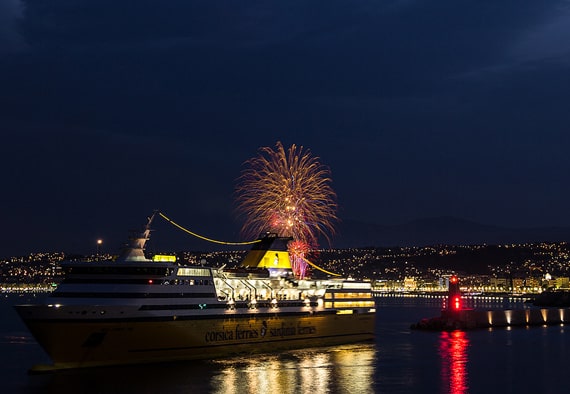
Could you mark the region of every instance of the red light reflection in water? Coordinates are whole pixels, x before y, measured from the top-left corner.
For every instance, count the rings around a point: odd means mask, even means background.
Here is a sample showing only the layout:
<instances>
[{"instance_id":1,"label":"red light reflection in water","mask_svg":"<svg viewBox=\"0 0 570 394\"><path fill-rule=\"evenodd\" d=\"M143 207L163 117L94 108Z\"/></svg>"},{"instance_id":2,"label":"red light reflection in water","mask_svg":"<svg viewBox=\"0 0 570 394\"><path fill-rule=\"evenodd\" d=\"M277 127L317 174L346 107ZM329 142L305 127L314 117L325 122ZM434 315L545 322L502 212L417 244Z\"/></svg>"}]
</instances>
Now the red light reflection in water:
<instances>
[{"instance_id":1,"label":"red light reflection in water","mask_svg":"<svg viewBox=\"0 0 570 394\"><path fill-rule=\"evenodd\" d=\"M441 368L441 375L443 387L447 387L450 389L447 392L451 394L466 394L468 391L468 378L467 367L468 357L467 350L469 345L469 341L464 331L457 330L450 332L442 332L440 337L439 352L442 361Z\"/></svg>"}]
</instances>

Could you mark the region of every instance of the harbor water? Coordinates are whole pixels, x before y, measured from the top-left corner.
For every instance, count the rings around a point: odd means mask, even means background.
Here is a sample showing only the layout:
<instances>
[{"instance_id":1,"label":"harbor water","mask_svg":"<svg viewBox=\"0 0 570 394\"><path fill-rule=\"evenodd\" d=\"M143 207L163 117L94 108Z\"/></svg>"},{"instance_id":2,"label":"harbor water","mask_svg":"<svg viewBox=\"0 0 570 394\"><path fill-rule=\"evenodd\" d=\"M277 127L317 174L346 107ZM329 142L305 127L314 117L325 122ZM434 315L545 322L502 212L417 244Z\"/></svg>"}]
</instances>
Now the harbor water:
<instances>
[{"instance_id":1,"label":"harbor water","mask_svg":"<svg viewBox=\"0 0 570 394\"><path fill-rule=\"evenodd\" d=\"M371 343L299 350L267 355L253 355L210 361L91 369L61 372L43 375L31 375L27 372L32 365L49 363L48 358L20 321L12 308L13 304L33 302L43 295L10 295L0 298L0 375L1 393L189 393L341 393L546 393L560 393L566 382L565 375L570 355L569 325L486 329L468 331L430 332L413 330L409 327L420 319L439 315L442 304L442 298L393 296L377 298L376 341ZM520 299L481 299L473 301L478 308L528 308Z\"/></svg>"}]
</instances>

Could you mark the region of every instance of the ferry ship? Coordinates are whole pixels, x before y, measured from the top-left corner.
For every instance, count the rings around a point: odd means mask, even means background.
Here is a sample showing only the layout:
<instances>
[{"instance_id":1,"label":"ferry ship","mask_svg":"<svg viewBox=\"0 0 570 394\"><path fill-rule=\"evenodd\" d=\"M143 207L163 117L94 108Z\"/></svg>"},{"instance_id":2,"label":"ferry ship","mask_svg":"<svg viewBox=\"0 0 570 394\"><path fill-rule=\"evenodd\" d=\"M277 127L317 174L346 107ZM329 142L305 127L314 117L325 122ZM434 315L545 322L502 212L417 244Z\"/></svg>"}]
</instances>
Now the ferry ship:
<instances>
[{"instance_id":1,"label":"ferry ship","mask_svg":"<svg viewBox=\"0 0 570 394\"><path fill-rule=\"evenodd\" d=\"M40 304L15 306L17 312L39 344L51 358L52 364L32 366L32 372L88 367L218 358L244 354L271 352L301 348L325 346L372 340L374 336L375 305L370 282L336 278L314 279L297 279L292 272L287 246L291 239L271 234L264 235L247 253L240 267L234 269L180 264L174 256L157 255L147 259L145 245L150 236L153 213L141 231L130 237L129 242L116 260L62 263L66 279Z\"/></svg>"}]
</instances>

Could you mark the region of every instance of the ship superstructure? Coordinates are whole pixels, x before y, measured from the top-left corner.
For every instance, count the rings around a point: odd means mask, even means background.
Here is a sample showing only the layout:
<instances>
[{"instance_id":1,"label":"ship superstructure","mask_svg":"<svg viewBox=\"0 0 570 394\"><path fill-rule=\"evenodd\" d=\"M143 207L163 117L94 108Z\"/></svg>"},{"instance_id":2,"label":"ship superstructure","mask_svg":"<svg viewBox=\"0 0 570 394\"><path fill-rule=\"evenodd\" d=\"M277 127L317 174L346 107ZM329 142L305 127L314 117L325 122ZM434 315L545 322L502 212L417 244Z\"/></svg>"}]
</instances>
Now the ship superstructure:
<instances>
[{"instance_id":1,"label":"ship superstructure","mask_svg":"<svg viewBox=\"0 0 570 394\"><path fill-rule=\"evenodd\" d=\"M373 338L375 311L370 282L344 279L296 279L292 273L287 248L290 239L267 233L254 245L239 268L230 269L179 264L174 256L155 256L148 260L143 250L150 234L151 217L142 232L133 238L115 261L69 262L63 264L66 275L63 281L44 303L35 305L20 305L15 308L38 342L52 359L53 364L41 368L54 369L211 358L247 353L263 352L365 341Z\"/></svg>"}]
</instances>

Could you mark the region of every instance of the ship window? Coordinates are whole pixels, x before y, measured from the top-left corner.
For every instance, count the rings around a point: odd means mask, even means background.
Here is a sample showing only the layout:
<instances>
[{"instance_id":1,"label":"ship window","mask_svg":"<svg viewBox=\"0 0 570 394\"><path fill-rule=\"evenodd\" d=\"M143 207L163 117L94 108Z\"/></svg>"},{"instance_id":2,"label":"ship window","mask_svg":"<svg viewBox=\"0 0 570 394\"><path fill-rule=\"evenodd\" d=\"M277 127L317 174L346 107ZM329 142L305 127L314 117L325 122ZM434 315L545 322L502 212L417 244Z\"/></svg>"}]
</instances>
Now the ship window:
<instances>
[{"instance_id":1,"label":"ship window","mask_svg":"<svg viewBox=\"0 0 570 394\"><path fill-rule=\"evenodd\" d=\"M210 269L204 268L189 268L185 267L187 268L178 268L177 275L180 276L195 276L210 277L211 275Z\"/></svg>"},{"instance_id":2,"label":"ship window","mask_svg":"<svg viewBox=\"0 0 570 394\"><path fill-rule=\"evenodd\" d=\"M100 266L86 265L84 266L79 266L67 267L66 270L67 274L72 275L165 275L169 273L165 268L159 267L137 267L115 266Z\"/></svg>"},{"instance_id":3,"label":"ship window","mask_svg":"<svg viewBox=\"0 0 570 394\"><path fill-rule=\"evenodd\" d=\"M345 289L370 289L371 287L371 283L365 282L367 283L358 282L352 283L348 282L344 282L342 285L342 288Z\"/></svg>"},{"instance_id":4,"label":"ship window","mask_svg":"<svg viewBox=\"0 0 570 394\"><path fill-rule=\"evenodd\" d=\"M343 299L352 298L371 298L371 294L369 293L336 293L335 296L336 299L340 299L345 298Z\"/></svg>"},{"instance_id":5,"label":"ship window","mask_svg":"<svg viewBox=\"0 0 570 394\"><path fill-rule=\"evenodd\" d=\"M336 301L334 305L335 307L340 308L363 307L374 307L374 301L350 301L340 302Z\"/></svg>"}]
</instances>

